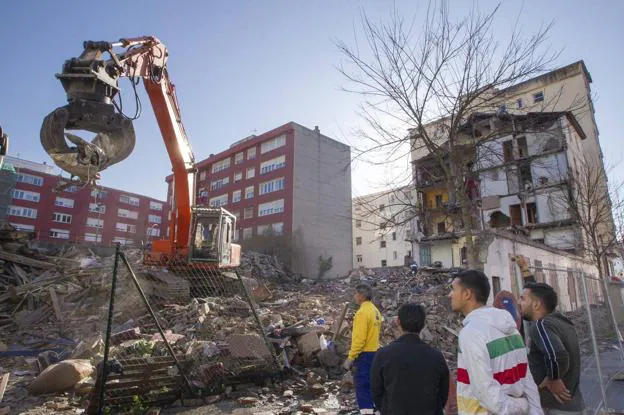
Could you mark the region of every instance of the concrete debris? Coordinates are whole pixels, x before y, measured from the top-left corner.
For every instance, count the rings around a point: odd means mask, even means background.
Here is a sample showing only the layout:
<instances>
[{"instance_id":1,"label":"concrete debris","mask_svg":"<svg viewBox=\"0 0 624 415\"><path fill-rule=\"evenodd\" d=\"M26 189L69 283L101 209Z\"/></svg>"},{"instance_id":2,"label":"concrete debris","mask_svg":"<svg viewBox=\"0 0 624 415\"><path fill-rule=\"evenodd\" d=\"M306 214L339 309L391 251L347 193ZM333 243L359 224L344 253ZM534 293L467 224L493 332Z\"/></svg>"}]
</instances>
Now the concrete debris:
<instances>
[{"instance_id":1,"label":"concrete debris","mask_svg":"<svg viewBox=\"0 0 624 415\"><path fill-rule=\"evenodd\" d=\"M88 360L65 360L65 361L49 366L42 372L35 379L27 388L29 393L34 394L47 394L65 391L72 388L83 379L92 375L95 369Z\"/></svg>"}]
</instances>

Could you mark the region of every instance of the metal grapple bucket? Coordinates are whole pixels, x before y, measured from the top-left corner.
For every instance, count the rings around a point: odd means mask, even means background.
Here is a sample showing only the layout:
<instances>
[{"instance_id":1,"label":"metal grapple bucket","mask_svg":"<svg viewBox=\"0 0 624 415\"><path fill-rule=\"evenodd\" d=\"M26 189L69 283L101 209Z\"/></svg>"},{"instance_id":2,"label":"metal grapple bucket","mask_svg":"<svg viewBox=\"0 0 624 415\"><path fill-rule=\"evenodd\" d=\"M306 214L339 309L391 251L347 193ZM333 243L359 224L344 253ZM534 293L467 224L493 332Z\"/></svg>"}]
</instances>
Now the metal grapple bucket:
<instances>
[{"instance_id":1,"label":"metal grapple bucket","mask_svg":"<svg viewBox=\"0 0 624 415\"><path fill-rule=\"evenodd\" d=\"M42 145L58 167L85 182L92 182L100 171L127 158L134 149L136 139L132 121L115 111L115 107L109 103L81 100L74 100L67 105L56 109L45 117L41 128L40 137ZM97 134L90 142L65 131L84 130Z\"/></svg>"}]
</instances>

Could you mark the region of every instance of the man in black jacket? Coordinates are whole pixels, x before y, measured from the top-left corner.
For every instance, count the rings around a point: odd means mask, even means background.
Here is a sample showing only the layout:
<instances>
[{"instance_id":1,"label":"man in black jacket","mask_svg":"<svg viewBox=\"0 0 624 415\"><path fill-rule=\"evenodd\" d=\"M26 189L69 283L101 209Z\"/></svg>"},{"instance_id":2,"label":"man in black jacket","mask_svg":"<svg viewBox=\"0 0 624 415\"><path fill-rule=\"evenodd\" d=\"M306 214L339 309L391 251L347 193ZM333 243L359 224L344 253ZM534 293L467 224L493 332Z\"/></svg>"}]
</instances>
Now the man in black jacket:
<instances>
[{"instance_id":1,"label":"man in black jacket","mask_svg":"<svg viewBox=\"0 0 624 415\"><path fill-rule=\"evenodd\" d=\"M387 346L380 349L375 356L371 370L371 387L373 398L376 408L383 415L410 415L414 414L425 415L442 415L448 397L449 383L449 371L443 356L439 351L424 343L419 337L419 333L423 329L425 321L425 312L424 307L410 302L399 309L397 323L402 333L401 337Z\"/></svg>"},{"instance_id":2,"label":"man in black jacket","mask_svg":"<svg viewBox=\"0 0 624 415\"><path fill-rule=\"evenodd\" d=\"M528 355L530 371L540 390L540 401L545 414L561 415L566 414L572 415L581 414L584 409L584 401L580 389L581 362L579 340L573 324L569 319L555 311L558 303L558 295L549 284L532 282L525 285L520 302L521 311L524 319L532 322L529 331L530 342L529 346L530 350Z\"/></svg>"}]
</instances>

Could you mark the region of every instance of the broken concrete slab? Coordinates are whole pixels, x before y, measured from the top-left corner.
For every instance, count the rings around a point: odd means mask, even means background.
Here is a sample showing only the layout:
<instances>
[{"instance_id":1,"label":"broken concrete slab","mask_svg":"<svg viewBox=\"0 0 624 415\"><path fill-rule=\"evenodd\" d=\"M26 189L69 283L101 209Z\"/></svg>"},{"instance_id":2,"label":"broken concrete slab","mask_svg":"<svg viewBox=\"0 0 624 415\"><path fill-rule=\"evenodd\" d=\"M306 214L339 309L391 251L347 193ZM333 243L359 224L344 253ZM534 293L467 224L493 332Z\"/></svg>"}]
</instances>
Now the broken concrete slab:
<instances>
[{"instance_id":1,"label":"broken concrete slab","mask_svg":"<svg viewBox=\"0 0 624 415\"><path fill-rule=\"evenodd\" d=\"M228 337L226 341L229 347L230 354L236 358L256 358L263 359L270 358L271 354L264 341L259 335L253 334L235 334L229 337Z\"/></svg>"},{"instance_id":2,"label":"broken concrete slab","mask_svg":"<svg viewBox=\"0 0 624 415\"><path fill-rule=\"evenodd\" d=\"M59 392L67 390L73 387L84 378L92 376L94 372L94 368L88 360L66 360L62 362L54 364L48 367L40 374L35 379L27 388L28 392L32 394L43 394Z\"/></svg>"},{"instance_id":3,"label":"broken concrete slab","mask_svg":"<svg viewBox=\"0 0 624 415\"><path fill-rule=\"evenodd\" d=\"M305 356L309 356L320 351L321 350L319 338L315 330L306 334L296 339L297 345L300 353Z\"/></svg>"}]
</instances>

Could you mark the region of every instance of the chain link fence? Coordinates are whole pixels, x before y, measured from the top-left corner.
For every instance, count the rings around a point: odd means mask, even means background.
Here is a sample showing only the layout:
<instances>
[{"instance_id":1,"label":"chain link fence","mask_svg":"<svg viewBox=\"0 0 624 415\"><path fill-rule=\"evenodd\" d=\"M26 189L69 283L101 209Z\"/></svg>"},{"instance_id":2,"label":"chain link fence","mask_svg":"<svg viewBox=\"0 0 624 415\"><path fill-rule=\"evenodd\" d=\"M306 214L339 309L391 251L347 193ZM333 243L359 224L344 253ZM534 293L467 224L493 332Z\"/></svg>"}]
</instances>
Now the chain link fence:
<instances>
[{"instance_id":1,"label":"chain link fence","mask_svg":"<svg viewBox=\"0 0 624 415\"><path fill-rule=\"evenodd\" d=\"M624 410L624 402L618 395L614 382L615 377L624 366L624 354L622 340L611 302L605 290L606 285L603 280L582 270L569 268L558 268L551 264L544 266L540 265L530 267L530 273L536 281L549 284L557 292L559 301L558 310L574 323L578 335L581 352L581 382L580 386L588 412L593 414L606 413L610 410Z\"/></svg>"},{"instance_id":2,"label":"chain link fence","mask_svg":"<svg viewBox=\"0 0 624 415\"><path fill-rule=\"evenodd\" d=\"M265 381L280 370L277 357L264 332L253 296L255 287L253 281L241 277L235 269L221 269L198 263L163 268L143 266L138 258L130 259L118 248L110 283L110 296L105 324L100 321L99 328L104 329L104 357L97 367L96 382L87 413L98 413L101 407L108 411L146 408L153 405L165 405L178 399L193 398L204 398L221 393L231 384Z\"/></svg>"}]
</instances>

